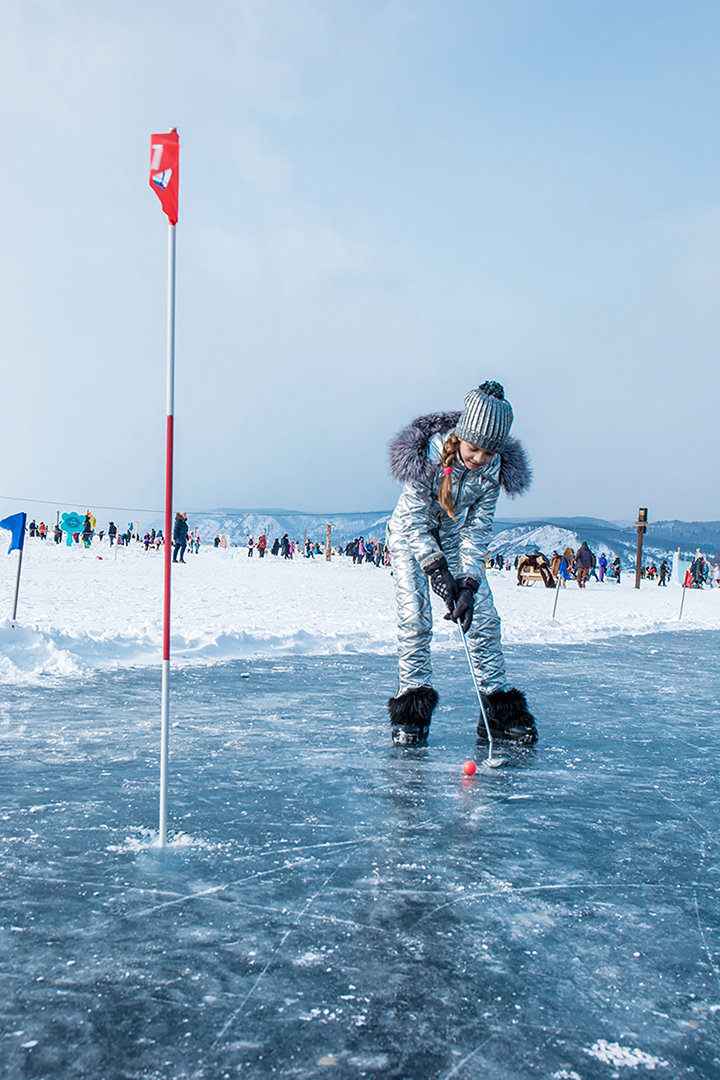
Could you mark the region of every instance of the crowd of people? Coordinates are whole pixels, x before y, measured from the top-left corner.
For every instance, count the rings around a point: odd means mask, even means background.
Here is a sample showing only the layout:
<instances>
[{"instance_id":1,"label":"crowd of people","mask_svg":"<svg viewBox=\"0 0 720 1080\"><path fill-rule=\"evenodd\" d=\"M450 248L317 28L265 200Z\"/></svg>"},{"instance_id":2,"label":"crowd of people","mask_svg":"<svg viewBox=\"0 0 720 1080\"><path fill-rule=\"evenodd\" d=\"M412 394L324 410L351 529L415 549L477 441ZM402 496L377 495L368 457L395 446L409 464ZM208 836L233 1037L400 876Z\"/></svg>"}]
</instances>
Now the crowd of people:
<instances>
[{"instance_id":1,"label":"crowd of people","mask_svg":"<svg viewBox=\"0 0 720 1080\"><path fill-rule=\"evenodd\" d=\"M610 580L620 585L622 569L620 556L616 555L611 559L603 552L597 558L584 540L575 552L568 546L561 556L557 551L553 551L550 567L555 580L560 576L561 584L565 584L567 580L574 579L580 588L584 588L591 577L599 583ZM698 552L685 575L684 586L696 588L720 586L720 566L711 564ZM671 569L667 558L662 558L658 564L653 560L642 564L640 568L640 578L655 583L659 586L666 586L671 575Z\"/></svg>"},{"instance_id":2,"label":"crowd of people","mask_svg":"<svg viewBox=\"0 0 720 1080\"><path fill-rule=\"evenodd\" d=\"M326 543L305 537L304 542L291 540L287 532L280 538L276 536L268 549L266 533L261 534L256 541L252 534L247 537L246 544L247 556L253 558L256 551L259 558L264 558L267 551L271 555L289 560L296 556L314 559L317 556L326 556ZM333 555L350 557L354 565L369 563L379 566L390 566L390 555L383 541L367 539L361 536L345 543L341 543L330 548ZM214 543L215 547L223 546L223 538L216 535Z\"/></svg>"},{"instance_id":3,"label":"crowd of people","mask_svg":"<svg viewBox=\"0 0 720 1080\"><path fill-rule=\"evenodd\" d=\"M699 552L686 571L684 581L684 586L699 589L706 587L720 587L720 565L716 564L711 565Z\"/></svg>"},{"instance_id":4,"label":"crowd of people","mask_svg":"<svg viewBox=\"0 0 720 1080\"><path fill-rule=\"evenodd\" d=\"M163 531L152 528L142 533L131 523L122 532L113 520L109 522L107 529L96 529L97 520L89 509L82 517L82 527L72 534L73 542L88 548L94 539L101 543L106 539L110 546L125 546L134 542L142 545L146 551L163 549L164 541ZM325 543L305 537L304 541L291 540L287 532L281 537L276 537L269 547L265 532L256 540L253 535L248 536L245 544L248 557L256 555L262 559L267 553L290 560L296 557L314 558L325 555ZM384 541L367 539L361 536L345 543L340 543L332 548L332 555L351 557L353 564L371 563L377 566L390 566L390 556ZM175 516L172 537L172 560L177 563L184 563L186 553L198 554L201 547L200 531L190 531L186 512L178 511ZM28 525L29 537L45 540L51 535L56 543L62 542L63 534L59 521L52 529L43 521L38 524L34 518ZM213 542L214 549L229 547L226 535L215 535ZM240 546L233 542L232 547Z\"/></svg>"},{"instance_id":5,"label":"crowd of people","mask_svg":"<svg viewBox=\"0 0 720 1080\"><path fill-rule=\"evenodd\" d=\"M558 584L565 588L567 581L574 581L583 589L592 578L600 584L606 582L621 583L622 565L619 555L609 556L603 551L598 558L584 540L576 551L571 547L566 547L562 553L554 549L550 559L538 552L528 556L516 556L512 566L507 556L497 555L488 559L488 568L515 569L518 573L518 584L523 584L524 564L530 569L538 571L547 585L553 587ZM720 565L711 563L698 552L685 573L684 586L693 588L720 587ZM653 560L643 564L640 569L640 578L666 587L671 575L671 568L668 558L662 558L658 563Z\"/></svg>"},{"instance_id":6,"label":"crowd of people","mask_svg":"<svg viewBox=\"0 0 720 1080\"><path fill-rule=\"evenodd\" d=\"M554 582L564 587L568 581L574 581L583 589L590 580L620 584L622 572L620 555L609 556L603 551L597 557L584 540L576 551L569 546L561 553L554 549L550 558L544 557ZM163 531L153 528L142 533L130 523L123 531L111 520L106 529L96 530L97 521L89 509L84 515L82 527L72 534L73 542L88 548L95 537L100 542L106 539L110 545L126 546L134 542L142 544L145 550L161 550L164 546ZM291 540L286 532L269 546L264 532L256 540L253 535L248 536L245 544L248 557L264 558L266 553L288 560L298 557L312 558L325 555L325 543L311 539ZM332 547L332 554L349 558L355 566L365 563L387 567L391 566L391 555L383 540L360 537ZM189 530L186 512L178 512L175 517L172 541L174 562L185 563L185 553L199 554L201 546L200 532ZM698 553L685 573L684 586L697 589L720 587L720 565L711 563ZM665 587L672 575L667 557L658 561L649 561L641 567L641 578ZM45 541L51 537L57 545L63 540L63 533L58 522L53 526L32 519L27 526L28 536ZM513 560L507 553L496 553L486 558L486 569L517 571L522 556L516 555ZM228 542L225 536L215 535L213 548L227 548Z\"/></svg>"},{"instance_id":7,"label":"crowd of people","mask_svg":"<svg viewBox=\"0 0 720 1080\"><path fill-rule=\"evenodd\" d=\"M619 554L610 560L603 551L598 558L584 540L575 552L569 545L561 555L554 549L550 563L551 573L556 581L560 579L561 586L565 586L567 580L575 580L580 588L585 588L591 578L600 583L610 579L620 585L622 568ZM667 563L663 560L663 585L667 572Z\"/></svg>"},{"instance_id":8,"label":"crowd of people","mask_svg":"<svg viewBox=\"0 0 720 1080\"><path fill-rule=\"evenodd\" d=\"M106 529L96 529L97 521L89 509L83 517L82 527L71 534L72 542L89 548L94 539L101 543L106 539L110 546L126 546L134 542L142 545L146 551L153 550L160 551L164 546L164 531L153 528L142 533L130 522L123 532L111 519ZM200 532L189 531L186 512L177 512L175 519L172 542L174 562L184 562L184 554L188 551L195 554L199 553L201 545ZM42 521L38 524L34 518L28 525L27 530L30 537L45 540L51 535L49 527ZM63 540L63 530L59 521L52 528L52 539L58 544Z\"/></svg>"}]
</instances>

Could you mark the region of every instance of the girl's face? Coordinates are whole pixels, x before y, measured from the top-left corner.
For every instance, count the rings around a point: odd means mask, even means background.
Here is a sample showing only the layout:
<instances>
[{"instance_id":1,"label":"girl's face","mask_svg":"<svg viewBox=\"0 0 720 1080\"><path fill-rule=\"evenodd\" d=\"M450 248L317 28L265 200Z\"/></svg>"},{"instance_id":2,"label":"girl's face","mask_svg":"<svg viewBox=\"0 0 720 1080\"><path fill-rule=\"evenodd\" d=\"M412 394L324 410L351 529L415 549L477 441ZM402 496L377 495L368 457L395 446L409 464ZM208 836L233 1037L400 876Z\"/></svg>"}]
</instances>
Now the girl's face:
<instances>
[{"instance_id":1,"label":"girl's face","mask_svg":"<svg viewBox=\"0 0 720 1080\"><path fill-rule=\"evenodd\" d=\"M492 461L494 454L463 440L460 440L460 455L463 462L466 467L471 470L476 470L488 464Z\"/></svg>"}]
</instances>

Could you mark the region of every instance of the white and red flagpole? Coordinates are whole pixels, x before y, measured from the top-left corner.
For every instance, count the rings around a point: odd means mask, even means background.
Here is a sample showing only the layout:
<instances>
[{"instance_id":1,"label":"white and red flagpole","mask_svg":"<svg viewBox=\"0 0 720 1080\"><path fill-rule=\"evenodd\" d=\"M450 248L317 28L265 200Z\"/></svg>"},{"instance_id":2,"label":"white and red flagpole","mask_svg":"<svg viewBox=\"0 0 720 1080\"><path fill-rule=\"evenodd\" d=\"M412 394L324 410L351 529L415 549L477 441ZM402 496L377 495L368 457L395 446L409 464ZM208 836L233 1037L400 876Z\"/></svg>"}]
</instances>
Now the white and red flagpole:
<instances>
[{"instance_id":1,"label":"white and red flagpole","mask_svg":"<svg viewBox=\"0 0 720 1080\"><path fill-rule=\"evenodd\" d=\"M173 513L174 396L175 336L175 279L176 255L175 232L178 218L179 170L179 140L175 128L164 134L151 136L150 186L156 191L168 220L168 286L167 341L166 418L166 463L165 496L163 636L161 710L160 787L159 814L159 847L165 847L167 838L167 785L169 750L169 705L171 610L171 581Z\"/></svg>"}]
</instances>

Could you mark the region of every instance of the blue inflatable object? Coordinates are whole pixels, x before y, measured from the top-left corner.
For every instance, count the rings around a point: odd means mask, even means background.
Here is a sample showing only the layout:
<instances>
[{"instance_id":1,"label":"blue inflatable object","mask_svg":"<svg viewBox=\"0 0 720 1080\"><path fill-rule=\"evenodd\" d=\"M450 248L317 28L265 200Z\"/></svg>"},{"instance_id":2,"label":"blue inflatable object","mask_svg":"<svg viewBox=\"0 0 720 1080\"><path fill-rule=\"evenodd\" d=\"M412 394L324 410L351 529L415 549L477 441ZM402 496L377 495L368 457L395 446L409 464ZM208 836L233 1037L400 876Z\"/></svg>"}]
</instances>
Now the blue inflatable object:
<instances>
[{"instance_id":1,"label":"blue inflatable object","mask_svg":"<svg viewBox=\"0 0 720 1080\"><path fill-rule=\"evenodd\" d=\"M66 542L67 546L72 546L72 534L78 532L83 528L85 520L84 516L73 512L71 513L62 513L59 528L66 533Z\"/></svg>"}]
</instances>

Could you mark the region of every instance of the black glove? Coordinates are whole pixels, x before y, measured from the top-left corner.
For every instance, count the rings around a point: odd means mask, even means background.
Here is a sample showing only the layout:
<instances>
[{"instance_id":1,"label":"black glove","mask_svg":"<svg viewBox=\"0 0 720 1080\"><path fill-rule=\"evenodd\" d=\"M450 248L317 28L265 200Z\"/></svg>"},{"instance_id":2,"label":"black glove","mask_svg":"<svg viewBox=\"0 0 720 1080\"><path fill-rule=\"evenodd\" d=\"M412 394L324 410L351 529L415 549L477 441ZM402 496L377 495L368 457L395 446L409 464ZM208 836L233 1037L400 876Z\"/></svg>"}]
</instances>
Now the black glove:
<instances>
[{"instance_id":1,"label":"black glove","mask_svg":"<svg viewBox=\"0 0 720 1080\"><path fill-rule=\"evenodd\" d=\"M449 570L445 556L440 553L430 562L425 564L423 568L430 578L430 583L433 591L444 600L450 613L454 609L459 590L457 583Z\"/></svg>"},{"instance_id":2,"label":"black glove","mask_svg":"<svg viewBox=\"0 0 720 1080\"><path fill-rule=\"evenodd\" d=\"M459 591L454 606L444 618L460 623L463 633L467 633L471 625L474 611L474 599L479 583L471 577L463 577L456 580Z\"/></svg>"}]
</instances>

